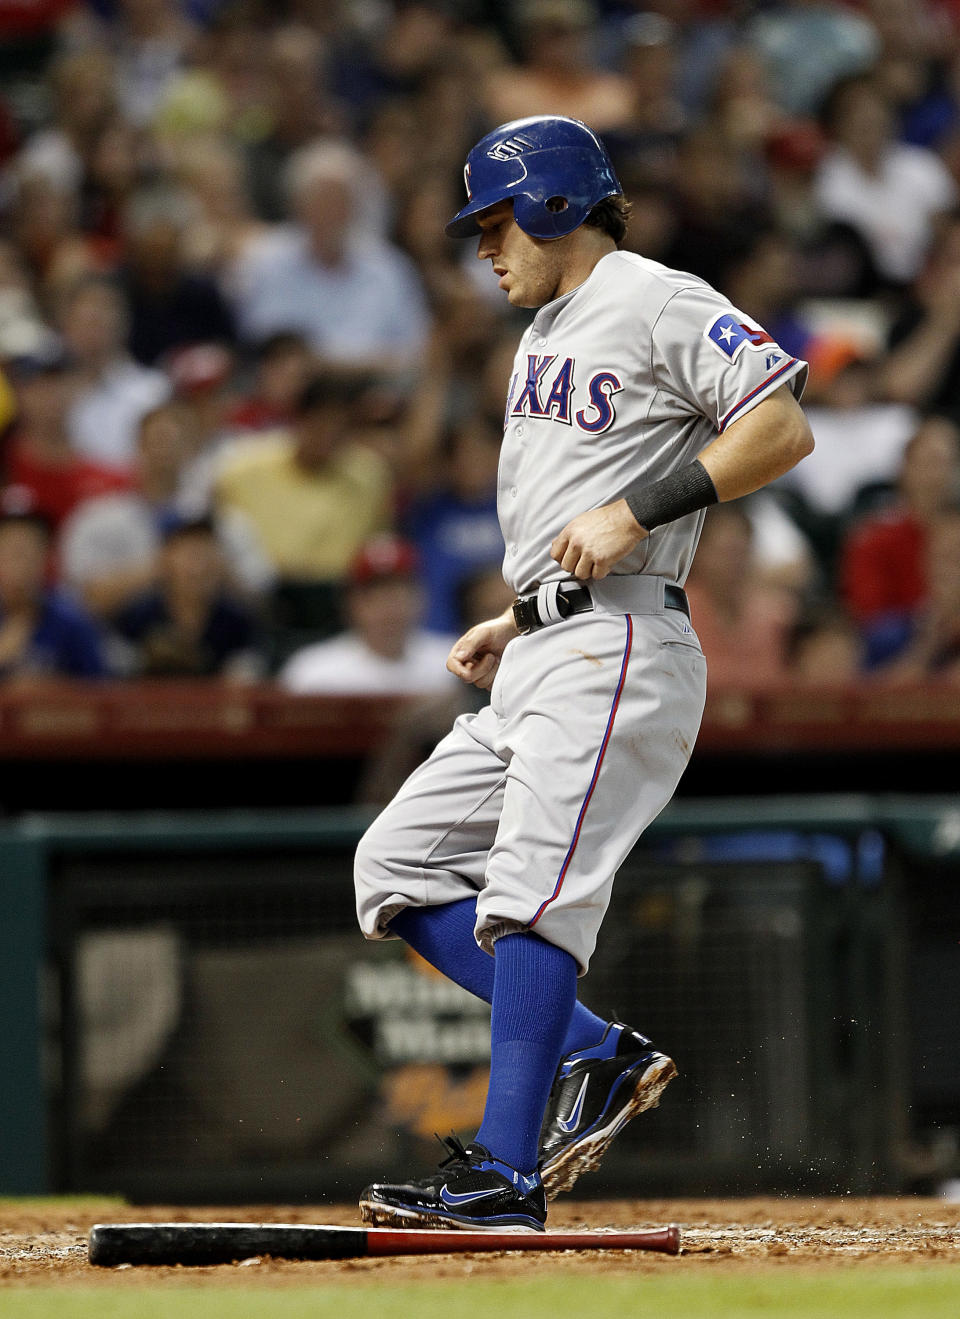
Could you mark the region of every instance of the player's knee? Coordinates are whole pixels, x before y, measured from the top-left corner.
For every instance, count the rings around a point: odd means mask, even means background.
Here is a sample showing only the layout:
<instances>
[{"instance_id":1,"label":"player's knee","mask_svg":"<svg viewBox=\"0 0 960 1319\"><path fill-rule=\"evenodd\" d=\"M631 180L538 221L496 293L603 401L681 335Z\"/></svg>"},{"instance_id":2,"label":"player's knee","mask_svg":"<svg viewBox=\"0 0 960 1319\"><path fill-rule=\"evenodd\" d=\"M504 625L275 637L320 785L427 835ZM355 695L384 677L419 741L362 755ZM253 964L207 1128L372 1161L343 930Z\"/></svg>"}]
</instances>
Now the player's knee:
<instances>
[{"instance_id":1,"label":"player's knee","mask_svg":"<svg viewBox=\"0 0 960 1319\"><path fill-rule=\"evenodd\" d=\"M384 879L390 872L390 856L395 849L390 840L391 830L384 825L381 816L371 824L360 840L354 856L354 884L358 893L369 891L370 888L382 888Z\"/></svg>"},{"instance_id":2,"label":"player's knee","mask_svg":"<svg viewBox=\"0 0 960 1319\"><path fill-rule=\"evenodd\" d=\"M380 851L374 825L369 828L361 838L355 852L353 872L355 888L359 891L371 875L381 868L380 861Z\"/></svg>"}]
</instances>

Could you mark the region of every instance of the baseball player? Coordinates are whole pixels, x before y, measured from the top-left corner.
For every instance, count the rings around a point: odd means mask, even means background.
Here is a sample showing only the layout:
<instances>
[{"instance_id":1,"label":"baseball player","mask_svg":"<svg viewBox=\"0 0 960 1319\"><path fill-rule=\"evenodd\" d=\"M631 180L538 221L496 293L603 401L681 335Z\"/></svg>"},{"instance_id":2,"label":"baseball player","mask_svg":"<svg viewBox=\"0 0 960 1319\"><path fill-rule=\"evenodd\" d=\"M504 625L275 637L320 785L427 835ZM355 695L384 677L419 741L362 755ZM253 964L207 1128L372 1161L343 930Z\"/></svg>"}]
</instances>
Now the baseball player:
<instances>
[{"instance_id":1,"label":"baseball player","mask_svg":"<svg viewBox=\"0 0 960 1319\"><path fill-rule=\"evenodd\" d=\"M450 236L478 235L478 250L514 306L538 309L518 348L507 396L497 504L505 542L504 575L518 597L510 611L470 629L452 648L447 667L466 682L492 690L488 707L461 718L360 840L355 867L359 922L370 940L400 936L444 974L491 1003L491 1074L482 1125L469 1145L450 1137L438 1174L404 1184L368 1186L360 1199L364 1220L388 1225L544 1229L547 1200L596 1163L625 1121L656 1102L676 1068L649 1040L624 1023L603 1021L576 1000L576 982L587 970L616 870L676 789L698 731L705 694L705 663L683 589L707 505L744 495L783 474L812 449L810 429L798 404L807 369L705 282L621 249L628 209L604 146L586 125L565 117L534 117L510 122L484 137L466 159L467 203L446 227Z\"/></svg>"}]
</instances>

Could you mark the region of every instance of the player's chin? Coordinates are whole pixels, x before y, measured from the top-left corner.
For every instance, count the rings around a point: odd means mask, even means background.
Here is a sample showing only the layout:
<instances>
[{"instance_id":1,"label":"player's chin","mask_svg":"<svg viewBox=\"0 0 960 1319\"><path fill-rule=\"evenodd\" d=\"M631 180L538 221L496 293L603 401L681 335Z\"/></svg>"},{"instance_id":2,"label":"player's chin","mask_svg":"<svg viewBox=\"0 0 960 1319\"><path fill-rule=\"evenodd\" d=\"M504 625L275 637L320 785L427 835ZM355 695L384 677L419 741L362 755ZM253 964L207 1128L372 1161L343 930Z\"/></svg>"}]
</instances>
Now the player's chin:
<instances>
[{"instance_id":1,"label":"player's chin","mask_svg":"<svg viewBox=\"0 0 960 1319\"><path fill-rule=\"evenodd\" d=\"M506 289L508 300L512 306L529 309L541 306L543 301L538 299L520 284L515 284Z\"/></svg>"}]
</instances>

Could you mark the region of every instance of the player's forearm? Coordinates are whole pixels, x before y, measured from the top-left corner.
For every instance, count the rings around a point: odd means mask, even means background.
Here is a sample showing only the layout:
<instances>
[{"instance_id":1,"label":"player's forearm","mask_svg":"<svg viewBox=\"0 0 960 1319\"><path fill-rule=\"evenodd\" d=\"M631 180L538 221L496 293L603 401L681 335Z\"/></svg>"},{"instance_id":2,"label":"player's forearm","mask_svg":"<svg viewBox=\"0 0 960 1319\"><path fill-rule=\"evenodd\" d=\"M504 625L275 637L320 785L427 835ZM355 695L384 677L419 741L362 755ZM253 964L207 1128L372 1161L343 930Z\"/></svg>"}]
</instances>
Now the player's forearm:
<instances>
[{"instance_id":1,"label":"player's forearm","mask_svg":"<svg viewBox=\"0 0 960 1319\"><path fill-rule=\"evenodd\" d=\"M955 324L945 325L938 319L931 317L889 354L878 374L878 386L883 397L893 402L921 406L929 400L956 350L959 329Z\"/></svg>"},{"instance_id":2,"label":"player's forearm","mask_svg":"<svg viewBox=\"0 0 960 1319\"><path fill-rule=\"evenodd\" d=\"M813 450L814 440L807 420L788 387L784 386L717 437L698 457L711 479L719 500L723 502L744 496L768 484L790 470Z\"/></svg>"},{"instance_id":3,"label":"player's forearm","mask_svg":"<svg viewBox=\"0 0 960 1319\"><path fill-rule=\"evenodd\" d=\"M447 359L435 350L432 342L425 367L420 373L407 411L400 448L400 461L404 481L415 489L432 486L437 481L450 375Z\"/></svg>"}]
</instances>

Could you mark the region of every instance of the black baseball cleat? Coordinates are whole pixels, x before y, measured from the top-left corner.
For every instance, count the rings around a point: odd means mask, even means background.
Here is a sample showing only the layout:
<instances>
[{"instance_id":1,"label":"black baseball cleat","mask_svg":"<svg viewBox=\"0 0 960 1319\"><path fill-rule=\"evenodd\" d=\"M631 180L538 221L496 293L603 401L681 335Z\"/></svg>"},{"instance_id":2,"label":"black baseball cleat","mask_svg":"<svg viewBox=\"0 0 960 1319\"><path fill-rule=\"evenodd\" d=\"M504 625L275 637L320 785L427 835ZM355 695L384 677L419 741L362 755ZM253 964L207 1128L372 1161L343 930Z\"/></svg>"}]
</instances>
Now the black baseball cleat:
<instances>
[{"instance_id":1,"label":"black baseball cleat","mask_svg":"<svg viewBox=\"0 0 960 1319\"><path fill-rule=\"evenodd\" d=\"M441 1163L439 1174L418 1181L397 1185L373 1184L365 1189L360 1199L361 1219L369 1224L392 1227L428 1227L489 1231L516 1228L543 1231L546 1217L546 1203L539 1173L524 1175L492 1156L486 1148L475 1143L465 1146L453 1136L441 1140L450 1153Z\"/></svg>"},{"instance_id":2,"label":"black baseball cleat","mask_svg":"<svg viewBox=\"0 0 960 1319\"><path fill-rule=\"evenodd\" d=\"M547 1201L572 1187L581 1174L597 1167L611 1142L626 1123L636 1115L657 1106L665 1087L678 1074L674 1061L654 1048L650 1040L621 1022L611 1022L597 1046L570 1054L560 1062L549 1097L539 1141L539 1168Z\"/></svg>"}]
</instances>

